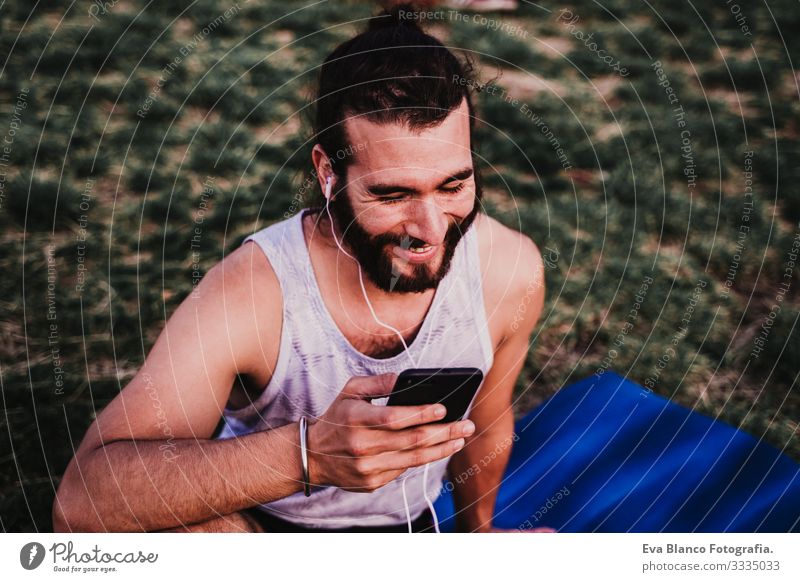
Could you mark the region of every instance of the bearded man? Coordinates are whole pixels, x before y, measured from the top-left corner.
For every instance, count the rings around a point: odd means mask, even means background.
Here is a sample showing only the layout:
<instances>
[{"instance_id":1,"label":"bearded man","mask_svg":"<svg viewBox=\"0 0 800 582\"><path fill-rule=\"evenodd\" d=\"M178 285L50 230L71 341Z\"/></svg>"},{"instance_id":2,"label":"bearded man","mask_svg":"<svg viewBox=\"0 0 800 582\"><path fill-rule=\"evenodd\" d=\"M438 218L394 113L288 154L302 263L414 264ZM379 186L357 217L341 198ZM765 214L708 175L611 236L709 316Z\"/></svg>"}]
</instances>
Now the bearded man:
<instances>
[{"instance_id":1,"label":"bearded man","mask_svg":"<svg viewBox=\"0 0 800 582\"><path fill-rule=\"evenodd\" d=\"M543 268L539 250L530 239L481 213L482 192L474 155L470 68L397 9L372 19L369 29L337 47L320 68L312 162L321 190L331 192L318 205L255 233L212 269L172 315L139 372L93 422L62 479L54 509L56 531L398 531L431 529L429 502L440 493L445 474L470 476L454 484L458 530L490 532L495 499L513 442L512 394L544 301ZM398 372L411 368L474 367L485 377L466 419L441 424L442 405L385 406Z\"/></svg>"}]
</instances>

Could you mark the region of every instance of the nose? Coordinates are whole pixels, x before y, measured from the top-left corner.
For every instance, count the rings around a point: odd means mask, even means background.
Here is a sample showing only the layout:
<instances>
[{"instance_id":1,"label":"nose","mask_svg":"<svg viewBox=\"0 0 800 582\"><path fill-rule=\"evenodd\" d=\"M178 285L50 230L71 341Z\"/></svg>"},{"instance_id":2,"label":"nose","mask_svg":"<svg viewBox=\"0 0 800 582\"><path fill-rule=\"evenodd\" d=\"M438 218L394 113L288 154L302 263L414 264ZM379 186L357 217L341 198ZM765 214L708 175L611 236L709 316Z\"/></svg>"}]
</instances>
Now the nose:
<instances>
[{"instance_id":1,"label":"nose","mask_svg":"<svg viewBox=\"0 0 800 582\"><path fill-rule=\"evenodd\" d=\"M434 245L439 244L443 242L449 225L445 211L437 205L434 199L423 200L417 199L410 204L410 214L405 226L406 233L411 237L417 238Z\"/></svg>"}]
</instances>

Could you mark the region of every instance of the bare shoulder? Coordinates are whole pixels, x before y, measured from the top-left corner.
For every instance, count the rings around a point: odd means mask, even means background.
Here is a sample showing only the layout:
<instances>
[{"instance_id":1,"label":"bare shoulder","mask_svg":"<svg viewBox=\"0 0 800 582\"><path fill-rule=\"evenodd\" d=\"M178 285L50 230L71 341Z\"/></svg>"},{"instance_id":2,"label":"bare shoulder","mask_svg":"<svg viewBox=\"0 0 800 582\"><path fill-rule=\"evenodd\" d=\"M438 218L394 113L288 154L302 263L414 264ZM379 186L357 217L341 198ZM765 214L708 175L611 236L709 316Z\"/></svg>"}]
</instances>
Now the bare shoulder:
<instances>
[{"instance_id":1,"label":"bare shoulder","mask_svg":"<svg viewBox=\"0 0 800 582\"><path fill-rule=\"evenodd\" d=\"M538 247L530 237L506 226L485 214L479 214L476 224L483 279L484 297L487 313L491 315L490 319L498 320L504 329L508 329L513 320L515 311L522 302L540 311L544 301L545 286L544 277L544 267L541 253ZM527 316L526 320L532 328L538 315L533 318Z\"/></svg>"},{"instance_id":2,"label":"bare shoulder","mask_svg":"<svg viewBox=\"0 0 800 582\"><path fill-rule=\"evenodd\" d=\"M277 277L268 260L257 244L244 244L227 255L208 272L194 292L196 298L211 301L222 301L229 306L233 313L244 310L249 310L260 304L271 305L276 298L280 300L280 287Z\"/></svg>"},{"instance_id":3,"label":"bare shoulder","mask_svg":"<svg viewBox=\"0 0 800 582\"><path fill-rule=\"evenodd\" d=\"M216 303L216 310L224 310L229 337L243 340L232 340L240 350L237 365L241 373L263 376L266 369L271 369L277 357L282 319L282 295L279 281L269 261L257 244L249 243L239 247L229 254L209 271L195 291L200 301Z\"/></svg>"},{"instance_id":4,"label":"bare shoulder","mask_svg":"<svg viewBox=\"0 0 800 582\"><path fill-rule=\"evenodd\" d=\"M266 292L273 287L278 287L274 291L280 292L278 281L269 261L257 244L249 243L240 246L226 256L212 268L208 275L214 275L219 281L231 285L231 289L244 290L248 284L254 285L258 284L267 286Z\"/></svg>"},{"instance_id":5,"label":"bare shoulder","mask_svg":"<svg viewBox=\"0 0 800 582\"><path fill-rule=\"evenodd\" d=\"M277 357L281 320L270 297L277 295L277 310L281 309L280 295L265 257L248 245L232 253L212 268L172 314L136 375L96 419L81 444L81 450L92 450L103 443L123 439L163 439L162 424L168 418L171 435L177 438L210 438L219 421L220 413L230 395L237 374L245 374L259 379L263 378L269 362ZM156 398L159 406L154 409L153 402Z\"/></svg>"}]
</instances>

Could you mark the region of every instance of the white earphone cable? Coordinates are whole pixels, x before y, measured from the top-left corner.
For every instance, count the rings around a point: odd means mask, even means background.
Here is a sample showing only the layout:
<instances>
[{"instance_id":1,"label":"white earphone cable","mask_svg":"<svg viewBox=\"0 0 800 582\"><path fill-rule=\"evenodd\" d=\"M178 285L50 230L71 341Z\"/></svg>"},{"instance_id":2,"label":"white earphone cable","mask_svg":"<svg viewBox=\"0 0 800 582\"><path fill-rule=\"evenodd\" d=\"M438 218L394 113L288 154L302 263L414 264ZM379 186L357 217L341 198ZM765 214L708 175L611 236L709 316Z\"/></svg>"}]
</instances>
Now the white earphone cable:
<instances>
[{"instance_id":1,"label":"white earphone cable","mask_svg":"<svg viewBox=\"0 0 800 582\"><path fill-rule=\"evenodd\" d=\"M340 251L355 262L358 268L359 277L359 281L363 296L374 320L380 325L394 332L399 338L402 344L406 354L411 362L413 367L417 368L418 366L410 352L401 332L392 326L383 322L378 318L368 297L363 279L363 274L360 264L356 258L351 255L343 248L336 235L334 222L330 211L331 185L331 177L329 176L326 181L325 194L326 203L325 208L330 224L332 233L336 244ZM427 492L428 471L430 463L424 466L423 487L423 494L432 516L436 533L440 533L439 523L435 510ZM407 520L409 533L413 533L411 516L405 487L405 483L410 474L404 477L401 483L401 488Z\"/></svg>"},{"instance_id":2,"label":"white earphone cable","mask_svg":"<svg viewBox=\"0 0 800 582\"><path fill-rule=\"evenodd\" d=\"M411 362L413 367L418 367L400 331L390 325L385 323L378 318L368 297L363 279L363 274L360 264L357 259L348 253L341 245L335 232L334 222L329 209L331 188L331 180L329 176L326 182L326 190L325 194L326 200L326 211L331 227L332 234L337 246L341 252L351 259L357 264L359 275L359 281L363 296L374 320L380 325L394 332L399 338L404 348L406 354Z\"/></svg>"},{"instance_id":3,"label":"white earphone cable","mask_svg":"<svg viewBox=\"0 0 800 582\"><path fill-rule=\"evenodd\" d=\"M423 495L431 513L436 533L440 533L438 518L432 502L431 501L428 495L427 489L428 475L430 463L427 463L424 468L423 487Z\"/></svg>"},{"instance_id":4,"label":"white earphone cable","mask_svg":"<svg viewBox=\"0 0 800 582\"><path fill-rule=\"evenodd\" d=\"M403 479L401 483L401 487L408 527L408 533L413 533L412 525L412 521L410 513L410 510L407 498L406 489L406 481L411 474L407 474Z\"/></svg>"}]
</instances>

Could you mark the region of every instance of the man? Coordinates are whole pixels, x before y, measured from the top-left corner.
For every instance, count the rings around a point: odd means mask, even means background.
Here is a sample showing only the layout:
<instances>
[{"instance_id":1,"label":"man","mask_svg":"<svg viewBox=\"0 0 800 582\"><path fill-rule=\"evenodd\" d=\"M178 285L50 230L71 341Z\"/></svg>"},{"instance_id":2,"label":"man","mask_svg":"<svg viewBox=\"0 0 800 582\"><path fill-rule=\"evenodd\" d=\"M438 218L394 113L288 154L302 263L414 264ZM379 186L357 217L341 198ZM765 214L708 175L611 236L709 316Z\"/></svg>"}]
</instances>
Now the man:
<instances>
[{"instance_id":1,"label":"man","mask_svg":"<svg viewBox=\"0 0 800 582\"><path fill-rule=\"evenodd\" d=\"M480 213L481 189L472 154L473 111L464 67L446 48L397 12L374 19L370 29L338 47L321 67L312 163L323 190L330 180L331 206L309 210L259 232L209 272L192 295L174 312L138 374L93 422L63 477L53 511L56 531L398 531L430 529L431 519L426 503L440 492L445 469L452 475L469 475L454 484L459 530L490 532L495 498L513 441L512 392L543 304L543 265L535 243ZM439 406L382 406L398 372L410 367L464 367L480 367L486 377L466 420L441 425ZM308 417L308 477L312 495L305 496L298 421Z\"/></svg>"}]
</instances>

